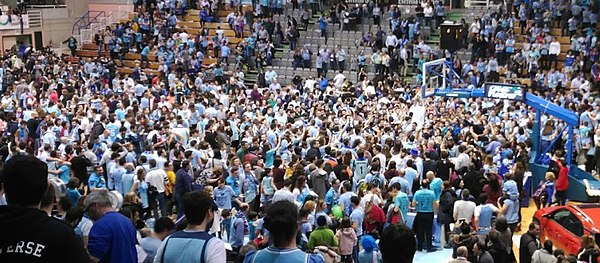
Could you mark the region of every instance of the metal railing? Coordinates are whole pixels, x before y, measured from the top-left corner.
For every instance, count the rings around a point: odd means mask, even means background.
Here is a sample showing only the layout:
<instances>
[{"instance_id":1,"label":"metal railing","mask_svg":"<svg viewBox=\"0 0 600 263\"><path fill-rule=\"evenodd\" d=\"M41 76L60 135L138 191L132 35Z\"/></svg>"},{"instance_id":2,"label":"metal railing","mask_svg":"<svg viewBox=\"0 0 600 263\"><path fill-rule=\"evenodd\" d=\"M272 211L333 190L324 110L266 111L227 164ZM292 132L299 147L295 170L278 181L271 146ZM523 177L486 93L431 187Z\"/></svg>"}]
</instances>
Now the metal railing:
<instances>
[{"instance_id":1,"label":"metal railing","mask_svg":"<svg viewBox=\"0 0 600 263\"><path fill-rule=\"evenodd\" d=\"M29 5L25 6L28 8L41 9L65 8L68 6L65 4L60 4L54 5L48 4L50 5Z\"/></svg>"},{"instance_id":2,"label":"metal railing","mask_svg":"<svg viewBox=\"0 0 600 263\"><path fill-rule=\"evenodd\" d=\"M118 10L112 11L89 11L74 23L72 31L72 35L81 45L94 43L94 36L99 33L108 26L118 22L124 18L128 19L128 15L133 9L131 4L118 6ZM68 50L67 45L61 42L60 46L60 50Z\"/></svg>"},{"instance_id":3,"label":"metal railing","mask_svg":"<svg viewBox=\"0 0 600 263\"><path fill-rule=\"evenodd\" d=\"M96 23L100 17L105 17L106 15L104 11L88 11L88 12L78 19L74 24L72 30L72 34L79 34L81 29L87 29L90 25L92 23Z\"/></svg>"},{"instance_id":4,"label":"metal railing","mask_svg":"<svg viewBox=\"0 0 600 263\"><path fill-rule=\"evenodd\" d=\"M80 36L79 34L81 41L79 42L83 45L84 44L88 44L92 43L92 39L93 35L92 33L92 29L82 29L78 32L80 32Z\"/></svg>"},{"instance_id":5,"label":"metal railing","mask_svg":"<svg viewBox=\"0 0 600 263\"><path fill-rule=\"evenodd\" d=\"M464 3L465 8L483 8L487 9L490 5L490 1L488 0L465 0Z\"/></svg>"},{"instance_id":6,"label":"metal railing","mask_svg":"<svg viewBox=\"0 0 600 263\"><path fill-rule=\"evenodd\" d=\"M40 10L28 10L27 12L29 23L29 27L32 28L42 27L43 24L42 13Z\"/></svg>"}]
</instances>

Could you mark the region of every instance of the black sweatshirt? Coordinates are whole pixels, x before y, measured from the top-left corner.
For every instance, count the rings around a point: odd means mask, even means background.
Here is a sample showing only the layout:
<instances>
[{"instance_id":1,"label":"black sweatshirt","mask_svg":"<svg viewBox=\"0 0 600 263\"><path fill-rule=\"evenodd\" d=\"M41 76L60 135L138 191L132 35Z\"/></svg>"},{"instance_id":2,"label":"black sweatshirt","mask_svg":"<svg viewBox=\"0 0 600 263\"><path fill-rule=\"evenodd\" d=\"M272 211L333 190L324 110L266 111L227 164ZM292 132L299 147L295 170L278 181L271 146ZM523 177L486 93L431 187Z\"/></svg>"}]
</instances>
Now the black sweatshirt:
<instances>
[{"instance_id":1,"label":"black sweatshirt","mask_svg":"<svg viewBox=\"0 0 600 263\"><path fill-rule=\"evenodd\" d=\"M49 216L44 212L38 209L13 206L0 206L0 262L25 262L29 263L44 262L89 262L90 258L85 249L80 238L76 235L71 227L65 223L59 220Z\"/></svg>"}]
</instances>

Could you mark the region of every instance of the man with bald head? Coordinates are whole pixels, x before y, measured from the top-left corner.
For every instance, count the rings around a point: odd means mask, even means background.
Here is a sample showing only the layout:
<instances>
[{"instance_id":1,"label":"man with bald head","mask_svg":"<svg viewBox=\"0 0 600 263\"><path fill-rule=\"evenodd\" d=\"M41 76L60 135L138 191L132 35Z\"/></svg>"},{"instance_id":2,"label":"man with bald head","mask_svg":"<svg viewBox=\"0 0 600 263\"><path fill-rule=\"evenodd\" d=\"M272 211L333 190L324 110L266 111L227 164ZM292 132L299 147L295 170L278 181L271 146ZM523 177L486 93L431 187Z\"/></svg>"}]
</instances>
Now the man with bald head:
<instances>
[{"instance_id":1,"label":"man with bald head","mask_svg":"<svg viewBox=\"0 0 600 263\"><path fill-rule=\"evenodd\" d=\"M449 261L449 263L469 263L469 261L467 259L468 254L468 250L466 246L459 246L457 250L457 258Z\"/></svg>"}]
</instances>

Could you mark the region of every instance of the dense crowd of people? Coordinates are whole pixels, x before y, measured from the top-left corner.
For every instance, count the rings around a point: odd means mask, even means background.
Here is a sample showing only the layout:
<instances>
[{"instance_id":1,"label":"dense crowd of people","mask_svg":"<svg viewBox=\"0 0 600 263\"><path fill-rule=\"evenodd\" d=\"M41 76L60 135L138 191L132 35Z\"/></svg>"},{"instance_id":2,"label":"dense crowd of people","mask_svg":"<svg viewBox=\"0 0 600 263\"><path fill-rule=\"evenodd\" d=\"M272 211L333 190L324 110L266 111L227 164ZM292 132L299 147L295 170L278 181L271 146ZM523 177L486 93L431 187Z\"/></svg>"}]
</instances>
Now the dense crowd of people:
<instances>
[{"instance_id":1,"label":"dense crowd of people","mask_svg":"<svg viewBox=\"0 0 600 263\"><path fill-rule=\"evenodd\" d=\"M431 252L451 248L454 262L516 262L511 236L521 230L521 203L530 193L538 207L566 204L568 184L566 151L573 150L573 161L596 176L600 168L600 131L597 119L600 102L595 96L600 88L597 31L598 3L593 1L511 1L485 12L469 24L463 19L464 49L471 55L468 62L426 43L427 32L437 29L445 15L443 3L425 1L411 14L403 14L399 6L370 3L363 6L319 1L259 1L254 8L242 8L240 2L194 1L135 2L136 16L132 21L108 27L94 37L99 56L74 63L50 49L36 50L23 42L2 53L0 72L1 99L0 104L0 160L3 164L0 193L0 228L9 231L0 238L0 261L57 262L281 262L282 254L291 262L412 262L416 250ZM534 192L523 187L528 177L534 110L520 102L479 98L422 98L418 89L423 62L445 57L453 60L453 68L461 78L449 85L479 87L486 82L518 83L528 78L528 90L577 113L580 118L574 149L564 149L563 121L544 115L541 144L550 150L548 173ZM582 236L580 254L566 255L549 241L539 243L540 226L533 222L521 237L518 256L520 262L594 262L599 252L593 237ZM298 43L311 18L326 40L360 24L371 25L376 32L365 32L359 44L373 49L372 55L346 53L347 46L324 45L316 53ZM296 76L290 85L281 84L272 66L275 50L286 42L294 54L293 67L317 68L316 75L306 78ZM176 24L191 7L199 10L200 24L218 21L227 22L231 28L205 29L195 36ZM129 75L118 72L127 53L140 53L141 61ZM551 28L564 28L561 34L570 38L570 48L566 55ZM259 69L258 82L251 87L244 86L244 71ZM443 243L433 245L433 225L441 225ZM158 75L144 73L154 55L159 63ZM232 30L243 40L233 48L225 31ZM74 57L78 46L76 38L65 40ZM224 19L218 15L228 4L233 11ZM204 58L216 58L218 62L205 66ZM274 15L288 13L283 24ZM359 74L355 84L345 74ZM560 56L565 55L564 67L557 67ZM332 79L326 71L338 71Z\"/></svg>"}]
</instances>

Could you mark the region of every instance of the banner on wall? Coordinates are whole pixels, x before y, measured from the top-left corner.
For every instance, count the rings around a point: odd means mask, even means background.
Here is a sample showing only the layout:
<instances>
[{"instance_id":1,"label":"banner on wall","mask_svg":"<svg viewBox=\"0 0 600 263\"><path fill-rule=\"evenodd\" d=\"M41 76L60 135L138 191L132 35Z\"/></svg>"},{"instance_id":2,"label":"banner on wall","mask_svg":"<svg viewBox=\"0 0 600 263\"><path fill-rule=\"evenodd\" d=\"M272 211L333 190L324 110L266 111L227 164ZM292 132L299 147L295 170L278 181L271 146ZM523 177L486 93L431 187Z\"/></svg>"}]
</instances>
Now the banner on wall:
<instances>
[{"instance_id":1,"label":"banner on wall","mask_svg":"<svg viewBox=\"0 0 600 263\"><path fill-rule=\"evenodd\" d=\"M29 28L29 24L28 15L22 15L21 18L19 16L15 15L11 15L11 18L7 15L0 15L0 30L11 30L20 29L21 27L21 19L22 17L23 28L25 29Z\"/></svg>"}]
</instances>

